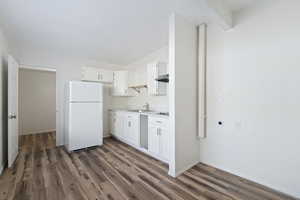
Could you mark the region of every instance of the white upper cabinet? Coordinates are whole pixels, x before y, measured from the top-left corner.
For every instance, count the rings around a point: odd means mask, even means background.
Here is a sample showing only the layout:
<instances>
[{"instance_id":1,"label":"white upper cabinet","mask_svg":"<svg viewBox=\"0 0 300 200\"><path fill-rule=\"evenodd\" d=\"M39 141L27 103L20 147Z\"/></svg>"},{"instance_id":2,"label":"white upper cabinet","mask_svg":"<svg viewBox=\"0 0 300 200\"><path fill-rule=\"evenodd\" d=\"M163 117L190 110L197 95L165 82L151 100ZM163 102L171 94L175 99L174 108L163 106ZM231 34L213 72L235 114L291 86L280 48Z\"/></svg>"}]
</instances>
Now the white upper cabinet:
<instances>
[{"instance_id":1,"label":"white upper cabinet","mask_svg":"<svg viewBox=\"0 0 300 200\"><path fill-rule=\"evenodd\" d=\"M147 80L148 94L152 96L162 96L167 94L167 88L168 84L163 82L160 82L155 79L157 79L159 75L163 75L168 73L167 70L167 64L162 62L152 62L154 63L149 63L147 66Z\"/></svg>"},{"instance_id":2,"label":"white upper cabinet","mask_svg":"<svg viewBox=\"0 0 300 200\"><path fill-rule=\"evenodd\" d=\"M86 81L100 82L105 83L113 83L113 71L96 68L90 67L82 67L82 75L81 80Z\"/></svg>"},{"instance_id":3,"label":"white upper cabinet","mask_svg":"<svg viewBox=\"0 0 300 200\"><path fill-rule=\"evenodd\" d=\"M134 87L138 86L147 85L147 71L145 67L141 67L137 68L133 70L129 71L129 87Z\"/></svg>"},{"instance_id":4,"label":"white upper cabinet","mask_svg":"<svg viewBox=\"0 0 300 200\"><path fill-rule=\"evenodd\" d=\"M128 81L128 71L114 71L113 74L113 80L112 95L115 96L133 96L133 91L129 88Z\"/></svg>"},{"instance_id":5,"label":"white upper cabinet","mask_svg":"<svg viewBox=\"0 0 300 200\"><path fill-rule=\"evenodd\" d=\"M99 82L100 81L106 83L113 83L113 71L105 70L101 70L103 69L99 70L98 69L98 74L97 74Z\"/></svg>"}]
</instances>

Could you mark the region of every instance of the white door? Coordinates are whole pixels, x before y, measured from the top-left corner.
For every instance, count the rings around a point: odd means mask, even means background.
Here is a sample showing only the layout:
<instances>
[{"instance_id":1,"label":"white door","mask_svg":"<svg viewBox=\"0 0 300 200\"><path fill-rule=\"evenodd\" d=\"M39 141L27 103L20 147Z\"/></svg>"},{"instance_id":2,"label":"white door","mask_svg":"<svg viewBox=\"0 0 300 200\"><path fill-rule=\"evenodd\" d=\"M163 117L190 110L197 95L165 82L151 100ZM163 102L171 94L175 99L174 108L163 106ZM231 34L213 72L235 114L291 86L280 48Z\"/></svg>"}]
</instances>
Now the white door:
<instances>
[{"instance_id":1,"label":"white door","mask_svg":"<svg viewBox=\"0 0 300 200\"><path fill-rule=\"evenodd\" d=\"M12 166L18 154L18 135L19 137L18 130L18 70L19 66L18 64L12 56L8 56L8 167Z\"/></svg>"}]
</instances>

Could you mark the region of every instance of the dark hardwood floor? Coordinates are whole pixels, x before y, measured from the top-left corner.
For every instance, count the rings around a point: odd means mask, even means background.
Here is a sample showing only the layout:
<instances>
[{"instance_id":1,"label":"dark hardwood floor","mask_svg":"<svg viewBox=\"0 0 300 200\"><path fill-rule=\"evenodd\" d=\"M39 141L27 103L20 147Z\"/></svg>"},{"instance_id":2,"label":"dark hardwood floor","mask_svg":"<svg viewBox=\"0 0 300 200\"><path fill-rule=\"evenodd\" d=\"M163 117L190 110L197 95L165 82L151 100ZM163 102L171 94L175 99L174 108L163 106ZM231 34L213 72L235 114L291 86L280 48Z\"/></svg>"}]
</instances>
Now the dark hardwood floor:
<instances>
[{"instance_id":1,"label":"dark hardwood floor","mask_svg":"<svg viewBox=\"0 0 300 200\"><path fill-rule=\"evenodd\" d=\"M86 199L121 200L125 199L156 200L192 200L219 199L230 200L234 199L257 200L291 200L294 199L255 183L216 169L203 164L199 164L175 179L167 175L168 166L114 139L105 139L105 144L100 147L81 150L69 154L64 147L55 147L55 137L53 133L22 136L20 143L21 151L13 168L6 170L0 179L0 199L44 200L77 200Z\"/></svg>"}]
</instances>

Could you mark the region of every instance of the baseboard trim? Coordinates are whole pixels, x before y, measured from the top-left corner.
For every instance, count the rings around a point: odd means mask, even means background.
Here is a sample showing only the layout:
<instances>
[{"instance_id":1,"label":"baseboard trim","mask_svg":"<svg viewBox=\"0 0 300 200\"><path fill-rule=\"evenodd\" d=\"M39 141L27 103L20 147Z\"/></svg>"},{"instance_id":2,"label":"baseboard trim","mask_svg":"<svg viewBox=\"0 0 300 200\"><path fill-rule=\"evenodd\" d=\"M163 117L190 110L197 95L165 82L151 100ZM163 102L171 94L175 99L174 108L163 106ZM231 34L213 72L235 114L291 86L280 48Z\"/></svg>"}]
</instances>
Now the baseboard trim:
<instances>
[{"instance_id":1,"label":"baseboard trim","mask_svg":"<svg viewBox=\"0 0 300 200\"><path fill-rule=\"evenodd\" d=\"M106 134L108 135L104 135L103 138L109 138L113 136L110 134Z\"/></svg>"},{"instance_id":2,"label":"baseboard trim","mask_svg":"<svg viewBox=\"0 0 300 200\"><path fill-rule=\"evenodd\" d=\"M184 168L176 172L175 171L175 176L173 176L170 172L170 170L168 173L169 175L175 178L178 177L178 176L186 171L199 163L200 161L199 162L198 160L194 162L189 165L188 165Z\"/></svg>"},{"instance_id":3,"label":"baseboard trim","mask_svg":"<svg viewBox=\"0 0 300 200\"><path fill-rule=\"evenodd\" d=\"M51 132L55 132L57 130L55 129L51 129L47 130L43 130L31 132L23 133L19 135L27 135L38 134Z\"/></svg>"},{"instance_id":4,"label":"baseboard trim","mask_svg":"<svg viewBox=\"0 0 300 200\"><path fill-rule=\"evenodd\" d=\"M209 162L205 162L201 161L198 163L200 163L209 167L216 170L226 173L230 175L249 182L253 184L255 184L262 188L264 188L280 195L282 195L286 198L291 199L300 200L299 196L298 196L295 194L291 194L285 191L283 191L277 188L264 183L258 181L253 179L253 178L243 175L241 175L229 169L227 169L223 167L216 167L214 166L216 165Z\"/></svg>"}]
</instances>

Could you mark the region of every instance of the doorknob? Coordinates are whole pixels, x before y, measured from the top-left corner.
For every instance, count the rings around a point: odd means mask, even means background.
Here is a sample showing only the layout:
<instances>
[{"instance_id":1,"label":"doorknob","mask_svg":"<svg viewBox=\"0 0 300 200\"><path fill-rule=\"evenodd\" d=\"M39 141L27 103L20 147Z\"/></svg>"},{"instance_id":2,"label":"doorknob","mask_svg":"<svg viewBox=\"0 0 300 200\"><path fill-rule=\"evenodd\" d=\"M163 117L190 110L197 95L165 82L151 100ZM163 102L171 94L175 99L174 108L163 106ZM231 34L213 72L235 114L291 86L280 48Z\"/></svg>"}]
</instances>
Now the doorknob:
<instances>
[{"instance_id":1,"label":"doorknob","mask_svg":"<svg viewBox=\"0 0 300 200\"><path fill-rule=\"evenodd\" d=\"M7 117L10 119L16 119L18 117L14 114L10 115Z\"/></svg>"}]
</instances>

